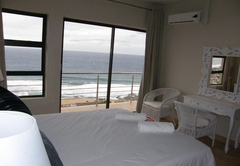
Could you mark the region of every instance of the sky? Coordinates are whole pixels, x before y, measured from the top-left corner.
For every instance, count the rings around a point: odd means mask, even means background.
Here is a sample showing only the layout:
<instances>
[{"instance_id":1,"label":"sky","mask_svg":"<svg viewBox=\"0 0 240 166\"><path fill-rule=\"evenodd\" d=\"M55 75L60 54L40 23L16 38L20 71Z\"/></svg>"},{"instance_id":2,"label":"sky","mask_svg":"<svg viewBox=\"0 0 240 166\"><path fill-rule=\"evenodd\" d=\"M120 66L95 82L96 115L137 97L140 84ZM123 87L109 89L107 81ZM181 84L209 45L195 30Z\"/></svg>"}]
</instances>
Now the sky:
<instances>
[{"instance_id":1,"label":"sky","mask_svg":"<svg viewBox=\"0 0 240 166\"><path fill-rule=\"evenodd\" d=\"M102 52L106 53L110 52L111 32L113 30L109 27L98 26L94 25L90 25L79 23L69 22L65 22L64 27L64 50L80 51L97 52ZM20 15L20 16L13 14L3 13L4 38L7 39L28 40L33 41L41 41L42 29L42 19L34 17ZM124 54L139 55L144 55L145 51L145 33L141 32L121 29L116 29L115 34L115 42L114 53Z\"/></svg>"},{"instance_id":2,"label":"sky","mask_svg":"<svg viewBox=\"0 0 240 166\"><path fill-rule=\"evenodd\" d=\"M42 29L42 20L41 18L25 16L21 15L21 16L16 15L7 13L3 13L3 26L4 38L7 39L27 40L34 41L41 41Z\"/></svg>"}]
</instances>

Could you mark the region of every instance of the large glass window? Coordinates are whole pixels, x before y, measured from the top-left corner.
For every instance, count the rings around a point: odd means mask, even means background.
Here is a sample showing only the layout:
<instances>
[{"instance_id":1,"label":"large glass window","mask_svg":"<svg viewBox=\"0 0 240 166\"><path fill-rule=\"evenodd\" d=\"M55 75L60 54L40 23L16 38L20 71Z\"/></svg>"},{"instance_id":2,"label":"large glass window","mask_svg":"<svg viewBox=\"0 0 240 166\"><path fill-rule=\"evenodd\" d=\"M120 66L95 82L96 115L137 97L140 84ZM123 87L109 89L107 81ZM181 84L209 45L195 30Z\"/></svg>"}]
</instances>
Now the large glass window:
<instances>
[{"instance_id":1,"label":"large glass window","mask_svg":"<svg viewBox=\"0 0 240 166\"><path fill-rule=\"evenodd\" d=\"M44 87L45 83L44 79L45 67L45 49L46 27L46 16L41 14L29 13L12 10L4 9L2 11L3 21L3 29L5 44L5 54L7 75L7 79L8 89L18 96L23 97L44 96Z\"/></svg>"},{"instance_id":2,"label":"large glass window","mask_svg":"<svg viewBox=\"0 0 240 166\"><path fill-rule=\"evenodd\" d=\"M134 29L130 29L108 25L88 22L76 21L78 20L65 19L64 24L63 56L62 83L62 87L61 91L62 97L62 107L67 107L74 106L106 104L106 107L109 108L109 103L123 102L136 99L137 97L143 68L145 47L145 32Z\"/></svg>"}]
</instances>

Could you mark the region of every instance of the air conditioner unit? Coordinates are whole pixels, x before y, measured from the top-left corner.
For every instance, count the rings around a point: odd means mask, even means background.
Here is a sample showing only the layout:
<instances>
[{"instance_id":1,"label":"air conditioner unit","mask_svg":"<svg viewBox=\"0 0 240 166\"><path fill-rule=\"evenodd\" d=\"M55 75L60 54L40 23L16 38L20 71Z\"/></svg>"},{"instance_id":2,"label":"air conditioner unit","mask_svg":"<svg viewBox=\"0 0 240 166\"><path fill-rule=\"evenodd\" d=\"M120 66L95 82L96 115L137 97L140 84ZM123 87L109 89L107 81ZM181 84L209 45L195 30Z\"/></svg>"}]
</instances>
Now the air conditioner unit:
<instances>
[{"instance_id":1,"label":"air conditioner unit","mask_svg":"<svg viewBox=\"0 0 240 166\"><path fill-rule=\"evenodd\" d=\"M182 24L195 23L199 23L201 22L201 18L202 12L200 11L196 12L183 13L179 14L169 15L168 19L168 23L171 25Z\"/></svg>"}]
</instances>

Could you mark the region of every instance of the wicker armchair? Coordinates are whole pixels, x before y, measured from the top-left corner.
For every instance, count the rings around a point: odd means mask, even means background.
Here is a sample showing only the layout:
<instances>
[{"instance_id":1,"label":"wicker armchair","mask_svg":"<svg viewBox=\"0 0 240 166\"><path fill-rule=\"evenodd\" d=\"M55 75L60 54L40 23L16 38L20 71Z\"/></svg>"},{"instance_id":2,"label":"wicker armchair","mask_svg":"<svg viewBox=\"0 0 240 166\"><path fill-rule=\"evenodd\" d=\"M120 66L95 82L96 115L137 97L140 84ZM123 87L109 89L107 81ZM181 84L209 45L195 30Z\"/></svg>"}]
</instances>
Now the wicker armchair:
<instances>
[{"instance_id":1,"label":"wicker armchair","mask_svg":"<svg viewBox=\"0 0 240 166\"><path fill-rule=\"evenodd\" d=\"M175 107L177 112L179 124L177 131L179 131L183 133L191 136L195 138L199 138L204 136L208 136L213 139L212 140L212 146L214 146L215 135L217 124L218 117L216 114L209 112L206 110L189 105L185 103L179 103L181 102L174 101Z\"/></svg>"},{"instance_id":2,"label":"wicker armchair","mask_svg":"<svg viewBox=\"0 0 240 166\"><path fill-rule=\"evenodd\" d=\"M178 99L179 94L180 96L180 91L175 89L169 88L161 88L152 91L148 93L144 96L142 108L142 113L146 113L147 116L155 120L156 121L160 121L160 119L165 117L172 116L172 113L174 106L173 101L179 100ZM172 117L173 123L175 124L174 118Z\"/></svg>"}]
</instances>

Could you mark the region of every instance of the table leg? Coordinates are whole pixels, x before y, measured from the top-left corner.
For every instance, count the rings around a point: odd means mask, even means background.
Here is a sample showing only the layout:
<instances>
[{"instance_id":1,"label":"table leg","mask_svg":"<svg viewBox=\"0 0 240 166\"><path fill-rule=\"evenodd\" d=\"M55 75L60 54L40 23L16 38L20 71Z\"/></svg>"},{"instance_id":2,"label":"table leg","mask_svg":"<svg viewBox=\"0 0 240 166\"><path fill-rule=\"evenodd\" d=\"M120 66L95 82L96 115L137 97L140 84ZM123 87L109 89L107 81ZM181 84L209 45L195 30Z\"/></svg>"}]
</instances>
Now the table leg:
<instances>
[{"instance_id":1,"label":"table leg","mask_svg":"<svg viewBox=\"0 0 240 166\"><path fill-rule=\"evenodd\" d=\"M230 117L230 121L229 126L228 133L225 146L225 153L227 153L229 149L229 145L230 137L233 125L234 119L233 117Z\"/></svg>"},{"instance_id":2,"label":"table leg","mask_svg":"<svg viewBox=\"0 0 240 166\"><path fill-rule=\"evenodd\" d=\"M235 140L235 146L233 147L237 148L239 144L239 138L240 132L240 128L239 126L238 130Z\"/></svg>"}]
</instances>

